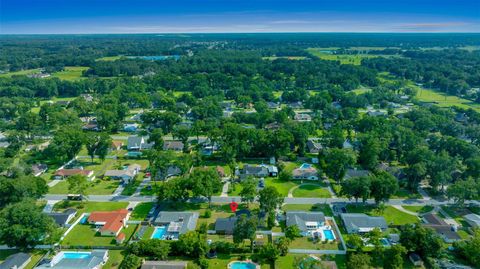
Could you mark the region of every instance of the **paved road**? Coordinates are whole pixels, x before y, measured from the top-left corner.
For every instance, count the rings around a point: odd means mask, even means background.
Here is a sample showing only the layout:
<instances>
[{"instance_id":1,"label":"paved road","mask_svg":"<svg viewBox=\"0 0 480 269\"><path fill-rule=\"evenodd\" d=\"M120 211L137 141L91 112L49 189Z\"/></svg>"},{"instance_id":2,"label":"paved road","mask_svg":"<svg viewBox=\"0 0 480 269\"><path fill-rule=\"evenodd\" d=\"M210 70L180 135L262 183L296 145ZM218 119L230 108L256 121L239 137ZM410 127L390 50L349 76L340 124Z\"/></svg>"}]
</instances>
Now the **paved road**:
<instances>
[{"instance_id":1,"label":"paved road","mask_svg":"<svg viewBox=\"0 0 480 269\"><path fill-rule=\"evenodd\" d=\"M143 202L156 201L156 196L134 196L112 195L89 195L87 200L91 201L101 202L110 201ZM284 199L284 204L329 204L339 202L353 202L353 200L349 200L345 198L301 198L297 197L291 198L288 197ZM440 201L432 199L427 200L421 199L392 199L385 204L394 205L439 205L452 204L454 201ZM223 197L219 196L212 197L212 203L229 203L233 201L237 202L241 202L240 197L236 196ZM67 195L58 195L50 194L43 197L47 200L63 200L67 198ZM203 199L191 199L190 202L207 201ZM480 201L467 201L467 203L473 203L480 205ZM373 203L375 202L371 199L366 202L369 203Z\"/></svg>"}]
</instances>

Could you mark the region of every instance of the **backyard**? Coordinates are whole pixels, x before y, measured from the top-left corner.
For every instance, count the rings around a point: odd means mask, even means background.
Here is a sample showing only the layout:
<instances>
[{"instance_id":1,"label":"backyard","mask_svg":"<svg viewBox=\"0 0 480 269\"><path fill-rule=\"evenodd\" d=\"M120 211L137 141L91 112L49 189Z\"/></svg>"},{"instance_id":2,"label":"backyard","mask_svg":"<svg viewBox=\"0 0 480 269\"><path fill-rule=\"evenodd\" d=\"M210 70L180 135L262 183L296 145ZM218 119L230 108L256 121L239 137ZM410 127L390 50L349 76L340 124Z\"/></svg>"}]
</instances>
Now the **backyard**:
<instances>
[{"instance_id":1,"label":"backyard","mask_svg":"<svg viewBox=\"0 0 480 269\"><path fill-rule=\"evenodd\" d=\"M347 204L347 213L363 213L367 214L371 216L383 216L385 219L388 225L401 225L417 223L420 221L418 217L401 211L391 206L387 206L378 208L369 205L365 205L357 204L359 205Z\"/></svg>"},{"instance_id":2,"label":"backyard","mask_svg":"<svg viewBox=\"0 0 480 269\"><path fill-rule=\"evenodd\" d=\"M97 231L93 225L87 224L77 224L64 239L61 243L62 245L71 246L109 246L116 245L115 236L102 236ZM130 225L127 227L122 229L122 231L126 236L126 242L130 239L137 226L135 225Z\"/></svg>"}]
</instances>

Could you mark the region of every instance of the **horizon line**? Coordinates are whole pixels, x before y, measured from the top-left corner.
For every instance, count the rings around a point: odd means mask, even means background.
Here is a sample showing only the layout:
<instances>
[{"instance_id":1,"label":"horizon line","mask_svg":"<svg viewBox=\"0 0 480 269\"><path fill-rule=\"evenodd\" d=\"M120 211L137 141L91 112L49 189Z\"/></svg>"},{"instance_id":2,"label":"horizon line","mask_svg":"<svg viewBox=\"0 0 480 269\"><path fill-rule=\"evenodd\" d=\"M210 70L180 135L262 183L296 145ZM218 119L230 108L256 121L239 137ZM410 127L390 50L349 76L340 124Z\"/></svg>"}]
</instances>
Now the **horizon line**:
<instances>
[{"instance_id":1,"label":"horizon line","mask_svg":"<svg viewBox=\"0 0 480 269\"><path fill-rule=\"evenodd\" d=\"M147 32L143 33L133 32L110 32L88 33L89 32L81 33L53 33L55 32L49 33L0 33L0 36L41 35L123 35L127 34L134 35L152 35L159 34L168 35L191 34L480 34L480 31L473 31L459 32L455 31L451 32L435 31L350 31L330 31L320 31L316 32L308 31L272 31L270 32Z\"/></svg>"}]
</instances>

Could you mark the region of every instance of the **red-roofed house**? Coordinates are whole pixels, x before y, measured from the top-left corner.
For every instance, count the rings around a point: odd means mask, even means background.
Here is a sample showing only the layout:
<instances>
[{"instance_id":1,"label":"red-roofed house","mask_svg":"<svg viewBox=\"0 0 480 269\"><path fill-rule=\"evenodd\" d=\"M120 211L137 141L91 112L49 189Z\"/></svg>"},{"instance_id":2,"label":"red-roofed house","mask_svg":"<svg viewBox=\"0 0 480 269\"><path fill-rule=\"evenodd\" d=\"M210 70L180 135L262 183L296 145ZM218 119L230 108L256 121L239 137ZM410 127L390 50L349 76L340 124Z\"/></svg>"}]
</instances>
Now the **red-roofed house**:
<instances>
[{"instance_id":1,"label":"red-roofed house","mask_svg":"<svg viewBox=\"0 0 480 269\"><path fill-rule=\"evenodd\" d=\"M128 220L130 216L130 212L125 209L119 209L119 210L108 212L99 211L95 212L92 212L88 218L89 223L98 227L99 231L102 236L118 236L123 227L125 227Z\"/></svg>"},{"instance_id":2,"label":"red-roofed house","mask_svg":"<svg viewBox=\"0 0 480 269\"><path fill-rule=\"evenodd\" d=\"M118 244L122 244L124 241L126 237L125 233L122 232L118 234L116 238L116 243Z\"/></svg>"},{"instance_id":3,"label":"red-roofed house","mask_svg":"<svg viewBox=\"0 0 480 269\"><path fill-rule=\"evenodd\" d=\"M94 172L92 170L74 169L60 169L56 171L54 175L55 179L64 179L70 176L77 175L83 175L87 177L87 179L92 180L94 179L94 175L93 177Z\"/></svg>"}]
</instances>

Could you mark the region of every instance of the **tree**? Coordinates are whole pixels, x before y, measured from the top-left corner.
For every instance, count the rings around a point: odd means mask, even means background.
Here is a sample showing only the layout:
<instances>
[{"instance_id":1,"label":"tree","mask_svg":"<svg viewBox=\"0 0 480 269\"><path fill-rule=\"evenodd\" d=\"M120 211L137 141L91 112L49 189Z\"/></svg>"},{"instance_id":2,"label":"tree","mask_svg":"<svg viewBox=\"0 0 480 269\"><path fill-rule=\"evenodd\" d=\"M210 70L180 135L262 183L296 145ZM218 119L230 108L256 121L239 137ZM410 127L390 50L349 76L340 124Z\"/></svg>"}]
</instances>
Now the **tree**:
<instances>
[{"instance_id":1,"label":"tree","mask_svg":"<svg viewBox=\"0 0 480 269\"><path fill-rule=\"evenodd\" d=\"M99 136L98 142L97 144L96 155L98 155L100 160L103 162L105 159L107 155L112 144L112 140L110 136L106 133L101 133Z\"/></svg>"},{"instance_id":2,"label":"tree","mask_svg":"<svg viewBox=\"0 0 480 269\"><path fill-rule=\"evenodd\" d=\"M0 209L11 203L15 203L21 201L26 198L37 199L41 197L48 192L48 187L44 179L39 177L29 176L22 176L14 178L8 178L0 176Z\"/></svg>"},{"instance_id":3,"label":"tree","mask_svg":"<svg viewBox=\"0 0 480 269\"><path fill-rule=\"evenodd\" d=\"M245 180L241 182L241 185L242 189L239 194L241 198L241 201L246 203L248 208L249 203L253 202L254 201L256 196L257 196L257 186L256 181L252 178L250 177Z\"/></svg>"},{"instance_id":4,"label":"tree","mask_svg":"<svg viewBox=\"0 0 480 269\"><path fill-rule=\"evenodd\" d=\"M33 200L23 200L23 201L6 206L0 213L0 242L4 242L7 246L19 248L23 250L34 247L40 244L47 244L55 242L59 239L59 231L57 226L52 218L42 213L41 209L37 206Z\"/></svg>"},{"instance_id":5,"label":"tree","mask_svg":"<svg viewBox=\"0 0 480 269\"><path fill-rule=\"evenodd\" d=\"M350 234L347 241L347 246L357 251L361 251L363 249L364 243L364 242L361 236L357 234Z\"/></svg>"},{"instance_id":6,"label":"tree","mask_svg":"<svg viewBox=\"0 0 480 269\"><path fill-rule=\"evenodd\" d=\"M88 181L87 177L83 175L78 174L68 177L67 180L68 186L68 190L70 194L78 194L82 196L86 195L86 190L88 187Z\"/></svg>"},{"instance_id":7,"label":"tree","mask_svg":"<svg viewBox=\"0 0 480 269\"><path fill-rule=\"evenodd\" d=\"M259 192L259 196L258 201L260 205L260 209L267 213L268 214L273 211L282 204L284 199L282 195L278 192L276 188L272 186L267 186L267 187L263 189Z\"/></svg>"},{"instance_id":8,"label":"tree","mask_svg":"<svg viewBox=\"0 0 480 269\"><path fill-rule=\"evenodd\" d=\"M82 147L84 140L84 134L80 129L75 127L66 126L59 130L55 135L52 142L49 146L48 151L49 155L58 158L62 161L72 160L80 151Z\"/></svg>"},{"instance_id":9,"label":"tree","mask_svg":"<svg viewBox=\"0 0 480 269\"><path fill-rule=\"evenodd\" d=\"M98 136L96 134L92 133L88 133L86 136L85 140L85 144L88 154L91 158L91 163L93 163L96 151L97 151L98 140Z\"/></svg>"},{"instance_id":10,"label":"tree","mask_svg":"<svg viewBox=\"0 0 480 269\"><path fill-rule=\"evenodd\" d=\"M142 264L142 259L139 257L133 254L128 254L123 260L119 268L122 269L138 269Z\"/></svg>"},{"instance_id":11,"label":"tree","mask_svg":"<svg viewBox=\"0 0 480 269\"><path fill-rule=\"evenodd\" d=\"M269 262L270 264L274 264L274 262L279 258L280 252L278 248L274 245L270 243L265 244L267 245L262 246L259 250L258 255L260 259Z\"/></svg>"},{"instance_id":12,"label":"tree","mask_svg":"<svg viewBox=\"0 0 480 269\"><path fill-rule=\"evenodd\" d=\"M172 132L173 137L177 138L181 140L183 144L183 152L187 152L188 150L188 139L191 134L191 130L189 127L185 126L178 126L174 128Z\"/></svg>"},{"instance_id":13,"label":"tree","mask_svg":"<svg viewBox=\"0 0 480 269\"><path fill-rule=\"evenodd\" d=\"M133 254L137 256L146 256L153 257L160 260L166 260L170 252L170 243L161 240L151 239L148 240L143 240L133 243L128 246L128 251Z\"/></svg>"},{"instance_id":14,"label":"tree","mask_svg":"<svg viewBox=\"0 0 480 269\"><path fill-rule=\"evenodd\" d=\"M455 203L459 206L463 206L466 200L474 200L479 198L480 185L471 178L465 180L460 180L449 186L447 190L447 195L449 199L454 199Z\"/></svg>"},{"instance_id":15,"label":"tree","mask_svg":"<svg viewBox=\"0 0 480 269\"><path fill-rule=\"evenodd\" d=\"M247 239L250 240L250 244L252 251L253 249L253 242L255 239L256 232L258 224L258 220L256 217L252 217L248 218L244 215L242 215L237 219L233 232L233 240L235 244L239 244L245 242L243 241Z\"/></svg>"},{"instance_id":16,"label":"tree","mask_svg":"<svg viewBox=\"0 0 480 269\"><path fill-rule=\"evenodd\" d=\"M279 251L281 256L285 256L288 254L290 241L291 240L286 237L282 237L278 238L275 245Z\"/></svg>"},{"instance_id":17,"label":"tree","mask_svg":"<svg viewBox=\"0 0 480 269\"><path fill-rule=\"evenodd\" d=\"M459 241L454 243L453 246L455 250L455 255L460 258L468 262L471 266L476 266L480 264L480 229L475 229L473 237L466 240Z\"/></svg>"},{"instance_id":18,"label":"tree","mask_svg":"<svg viewBox=\"0 0 480 269\"><path fill-rule=\"evenodd\" d=\"M368 254L362 253L353 253L348 256L346 265L348 269L369 269L371 265L371 258Z\"/></svg>"},{"instance_id":19,"label":"tree","mask_svg":"<svg viewBox=\"0 0 480 269\"><path fill-rule=\"evenodd\" d=\"M385 202L389 200L391 196L397 192L399 187L397 179L388 172L381 172L372 178L370 188L371 195L374 199L378 206L381 202Z\"/></svg>"},{"instance_id":20,"label":"tree","mask_svg":"<svg viewBox=\"0 0 480 269\"><path fill-rule=\"evenodd\" d=\"M158 191L157 193L159 201L169 201L173 203L173 205L177 205L179 201L184 201L188 199L190 192L189 185L189 181L183 177L179 177L165 182L158 187Z\"/></svg>"},{"instance_id":21,"label":"tree","mask_svg":"<svg viewBox=\"0 0 480 269\"><path fill-rule=\"evenodd\" d=\"M221 190L222 186L221 180L217 172L213 169L196 169L190 174L189 179L191 185L193 195L199 197L197 196L202 196L207 198L209 202L209 208L211 204L211 197L216 193Z\"/></svg>"},{"instance_id":22,"label":"tree","mask_svg":"<svg viewBox=\"0 0 480 269\"><path fill-rule=\"evenodd\" d=\"M150 134L148 139L148 143L153 143L153 148L158 151L163 150L164 142L163 138L163 134L162 129L158 128L155 128Z\"/></svg>"},{"instance_id":23,"label":"tree","mask_svg":"<svg viewBox=\"0 0 480 269\"><path fill-rule=\"evenodd\" d=\"M208 245L204 235L200 234L195 231L188 231L187 233L180 235L179 240L175 242L175 246L178 251L182 254L194 258L199 258L204 257L208 250Z\"/></svg>"},{"instance_id":24,"label":"tree","mask_svg":"<svg viewBox=\"0 0 480 269\"><path fill-rule=\"evenodd\" d=\"M341 194L346 196L350 199L354 197L357 204L359 199L361 198L363 203L369 198L370 192L371 182L369 177L354 177L346 180L342 181L341 186Z\"/></svg>"},{"instance_id":25,"label":"tree","mask_svg":"<svg viewBox=\"0 0 480 269\"><path fill-rule=\"evenodd\" d=\"M406 225L401 229L400 238L400 243L406 248L408 252L415 252L419 254L423 259L430 258L435 258L439 257L442 252L443 248L443 241L439 235L432 229L428 228L418 225Z\"/></svg>"},{"instance_id":26,"label":"tree","mask_svg":"<svg viewBox=\"0 0 480 269\"><path fill-rule=\"evenodd\" d=\"M285 237L291 240L293 240L301 236L301 231L298 227L297 225L292 225L285 228Z\"/></svg>"},{"instance_id":27,"label":"tree","mask_svg":"<svg viewBox=\"0 0 480 269\"><path fill-rule=\"evenodd\" d=\"M284 181L291 181L293 178L292 173L285 170L283 170L279 173L278 178L279 180Z\"/></svg>"},{"instance_id":28,"label":"tree","mask_svg":"<svg viewBox=\"0 0 480 269\"><path fill-rule=\"evenodd\" d=\"M403 268L404 256L405 256L407 252L406 248L399 244L397 244L385 250L384 259L383 265L385 269L401 269Z\"/></svg>"},{"instance_id":29,"label":"tree","mask_svg":"<svg viewBox=\"0 0 480 269\"><path fill-rule=\"evenodd\" d=\"M356 160L356 157L352 150L344 149L333 148L328 150L325 156L319 154L319 158L324 158L326 166L325 168L325 172L328 177L332 178L338 182L344 178L347 168L355 164Z\"/></svg>"}]
</instances>

